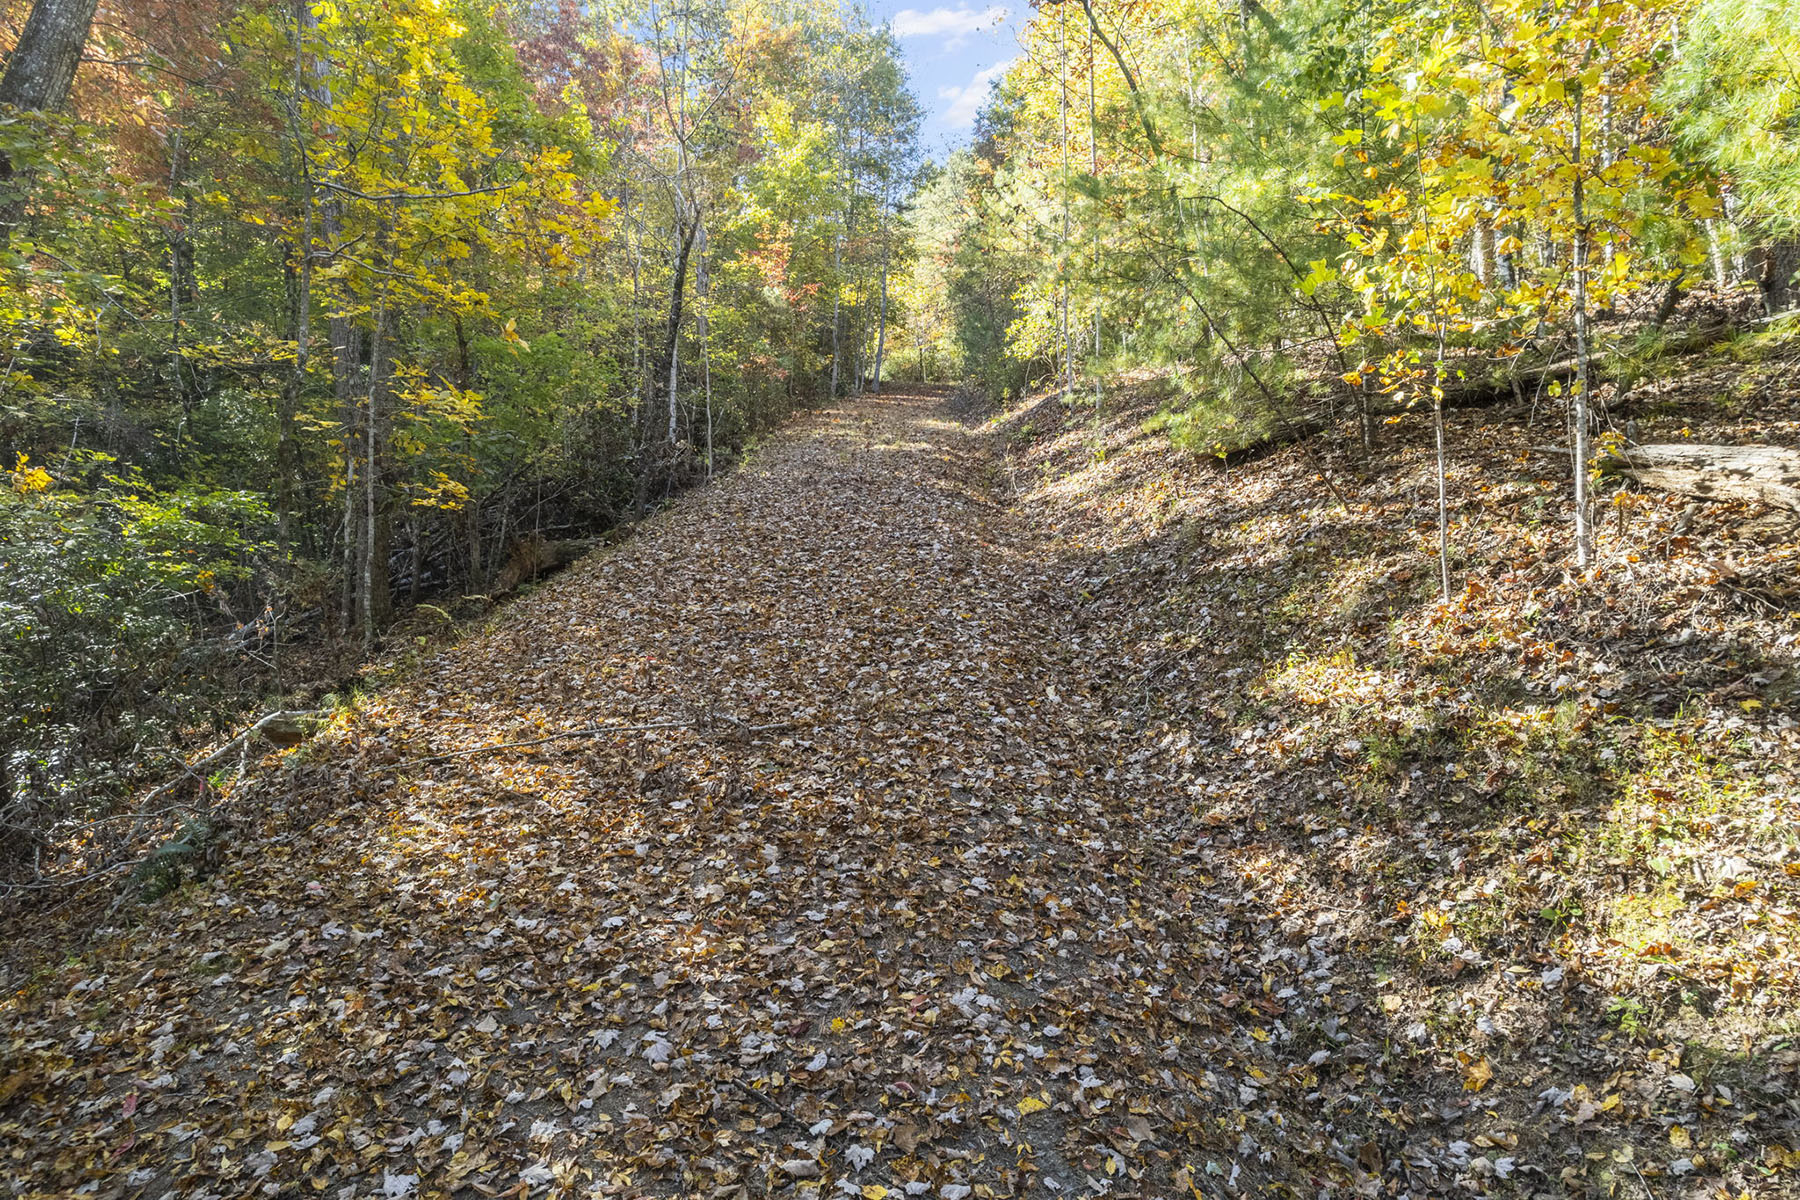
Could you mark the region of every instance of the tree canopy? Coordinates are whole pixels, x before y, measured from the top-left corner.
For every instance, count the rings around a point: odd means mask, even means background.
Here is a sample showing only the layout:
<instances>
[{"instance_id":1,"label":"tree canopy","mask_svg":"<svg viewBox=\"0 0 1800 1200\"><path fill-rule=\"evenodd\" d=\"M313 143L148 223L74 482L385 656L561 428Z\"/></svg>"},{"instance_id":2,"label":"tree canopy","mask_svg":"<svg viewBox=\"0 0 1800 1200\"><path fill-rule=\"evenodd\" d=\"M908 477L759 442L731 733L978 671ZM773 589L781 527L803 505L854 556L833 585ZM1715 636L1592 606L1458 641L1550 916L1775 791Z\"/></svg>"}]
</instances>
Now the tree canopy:
<instances>
[{"instance_id":1,"label":"tree canopy","mask_svg":"<svg viewBox=\"0 0 1800 1200\"><path fill-rule=\"evenodd\" d=\"M163 0L93 13L93 3L41 0L6 13L28 36L10 58L0 136L9 241L0 250L0 429L13 475L0 512L9 563L0 612L9 629L11 691L0 719L0 802L74 813L146 766L123 747L165 744L259 689L279 691L324 668L291 646L333 638L375 647L403 607L490 594L530 575L558 541L594 536L718 468L755 432L798 407L866 386L883 347L885 281L906 261L893 211L910 190L919 117L893 37L865 17L822 5L707 0L567 6L451 0Z\"/></svg>"}]
</instances>

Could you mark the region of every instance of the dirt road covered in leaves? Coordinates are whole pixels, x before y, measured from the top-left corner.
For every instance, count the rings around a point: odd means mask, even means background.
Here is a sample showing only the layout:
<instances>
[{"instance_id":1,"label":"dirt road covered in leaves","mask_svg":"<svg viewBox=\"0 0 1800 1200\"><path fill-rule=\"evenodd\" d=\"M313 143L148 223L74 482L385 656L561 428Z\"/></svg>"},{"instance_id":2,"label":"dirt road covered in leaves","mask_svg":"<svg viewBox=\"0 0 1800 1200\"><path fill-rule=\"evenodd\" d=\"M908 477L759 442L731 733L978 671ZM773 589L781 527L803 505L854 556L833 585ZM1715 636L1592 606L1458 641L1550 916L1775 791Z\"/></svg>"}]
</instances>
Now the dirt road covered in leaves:
<instances>
[{"instance_id":1,"label":"dirt road covered in leaves","mask_svg":"<svg viewBox=\"0 0 1800 1200\"><path fill-rule=\"evenodd\" d=\"M1102 627L1081 622L1082 568L1005 507L1004 471L992 448L939 397L903 395L809 418L766 445L749 464L503 612L491 629L432 659L234 799L237 828L222 872L78 944L66 930L32 977L8 968L0 1152L13 1196L413 1195L966 1196L1319 1194L1322 1187L1442 1193L1481 1155L1480 1186L1554 1186L1556 1164L1535 1167L1458 1139L1475 1102L1452 1070L1409 1081L1404 1103L1385 1093L1392 1029L1343 964L1338 897L1282 912L1257 899L1254 874L1219 866L1219 831L1116 698L1122 665ZM427 762L435 756L598 726L650 727Z\"/></svg>"}]
</instances>

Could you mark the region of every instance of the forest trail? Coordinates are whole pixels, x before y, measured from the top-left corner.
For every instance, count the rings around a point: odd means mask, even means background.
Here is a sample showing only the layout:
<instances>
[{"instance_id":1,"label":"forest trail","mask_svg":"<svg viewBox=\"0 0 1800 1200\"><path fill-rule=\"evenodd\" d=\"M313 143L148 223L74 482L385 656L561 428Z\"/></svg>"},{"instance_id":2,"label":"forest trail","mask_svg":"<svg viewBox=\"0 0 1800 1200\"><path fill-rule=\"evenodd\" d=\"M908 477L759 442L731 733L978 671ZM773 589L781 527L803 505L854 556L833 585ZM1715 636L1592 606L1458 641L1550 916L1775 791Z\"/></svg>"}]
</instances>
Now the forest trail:
<instances>
[{"instance_id":1,"label":"forest trail","mask_svg":"<svg viewBox=\"0 0 1800 1200\"><path fill-rule=\"evenodd\" d=\"M1242 1194L1264 1181L1348 1176L1400 1146L1334 1137L1317 1097L1326 1059L1358 1078L1373 1050L1339 1021L1371 1012L1339 986L1329 910L1303 923L1261 910L1239 882L1214 878L1201 810L1100 699L1118 665L1068 602L1070 563L1001 500L995 448L936 396L906 393L811 416L768 440L738 473L683 499L621 546L577 565L361 709L240 800L225 868L19 988L5 1004L15 1072L0 1089L0 1148L27 1194L164 1195L697 1195L823 1194L980 1196ZM689 723L420 764L422 758L569 729Z\"/></svg>"}]
</instances>

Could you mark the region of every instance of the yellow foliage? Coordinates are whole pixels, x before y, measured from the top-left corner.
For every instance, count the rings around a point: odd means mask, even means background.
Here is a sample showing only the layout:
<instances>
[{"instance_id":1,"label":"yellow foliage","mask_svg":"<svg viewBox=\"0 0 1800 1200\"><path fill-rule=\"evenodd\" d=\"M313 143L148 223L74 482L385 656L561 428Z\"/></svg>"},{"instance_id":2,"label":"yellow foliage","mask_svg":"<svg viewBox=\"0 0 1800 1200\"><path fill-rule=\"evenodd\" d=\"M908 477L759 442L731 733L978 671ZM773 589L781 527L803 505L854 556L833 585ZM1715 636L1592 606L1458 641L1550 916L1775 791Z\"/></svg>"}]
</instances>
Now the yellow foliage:
<instances>
[{"instance_id":1,"label":"yellow foliage","mask_svg":"<svg viewBox=\"0 0 1800 1200\"><path fill-rule=\"evenodd\" d=\"M49 489L53 481L49 473L41 468L29 466L29 457L22 452L17 455L17 461L11 472L11 483L14 491L21 494L28 494Z\"/></svg>"}]
</instances>

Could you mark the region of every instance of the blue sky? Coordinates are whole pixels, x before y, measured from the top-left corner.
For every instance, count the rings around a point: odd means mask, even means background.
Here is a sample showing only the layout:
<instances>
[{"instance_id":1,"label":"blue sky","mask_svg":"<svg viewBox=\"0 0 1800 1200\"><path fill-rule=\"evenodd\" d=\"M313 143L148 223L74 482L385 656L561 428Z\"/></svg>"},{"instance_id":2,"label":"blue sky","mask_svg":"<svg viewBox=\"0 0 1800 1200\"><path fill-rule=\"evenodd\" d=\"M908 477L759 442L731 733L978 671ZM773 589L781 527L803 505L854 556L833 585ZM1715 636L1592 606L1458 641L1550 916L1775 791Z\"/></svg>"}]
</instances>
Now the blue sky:
<instances>
[{"instance_id":1,"label":"blue sky","mask_svg":"<svg viewBox=\"0 0 1800 1200\"><path fill-rule=\"evenodd\" d=\"M906 55L914 90L928 113L921 133L926 154L941 159L950 148L968 141L975 116L991 85L1020 52L1017 33L1031 13L1025 0L990 3L974 0L933 6L914 0L876 0L871 11L876 20L889 20Z\"/></svg>"}]
</instances>

